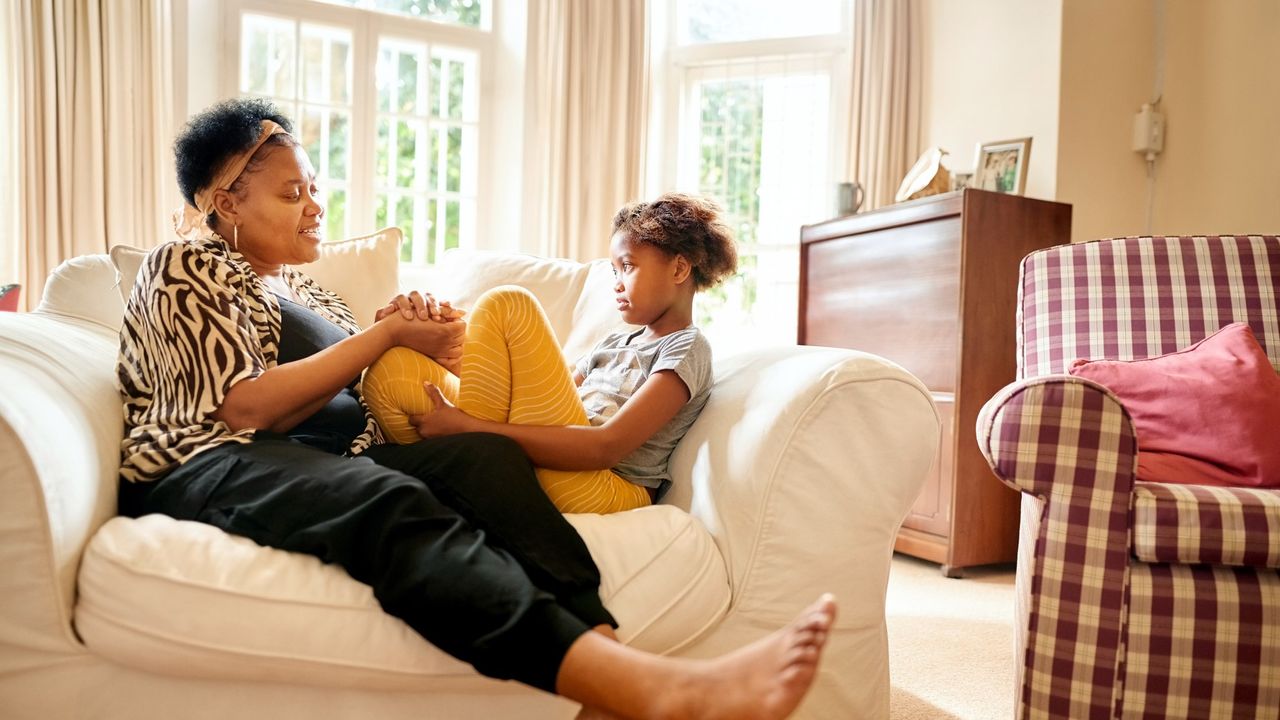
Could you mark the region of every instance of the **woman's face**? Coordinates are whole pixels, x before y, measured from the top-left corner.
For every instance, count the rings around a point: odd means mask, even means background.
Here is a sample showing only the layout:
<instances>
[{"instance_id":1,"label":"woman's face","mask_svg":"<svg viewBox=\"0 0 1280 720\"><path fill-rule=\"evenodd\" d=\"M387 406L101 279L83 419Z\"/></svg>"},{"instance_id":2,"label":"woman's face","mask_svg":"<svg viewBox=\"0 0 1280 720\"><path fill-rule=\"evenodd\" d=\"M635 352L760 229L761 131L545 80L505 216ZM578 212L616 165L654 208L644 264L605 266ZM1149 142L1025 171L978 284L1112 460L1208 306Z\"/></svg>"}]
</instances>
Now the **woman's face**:
<instances>
[{"instance_id":1,"label":"woman's face","mask_svg":"<svg viewBox=\"0 0 1280 720\"><path fill-rule=\"evenodd\" d=\"M296 146L270 146L262 160L244 179L244 188L234 197L238 229L237 250L256 266L265 267L305 264L318 259L324 209L320 203L314 168L302 147ZM231 240L231 232L223 232L224 238Z\"/></svg>"}]
</instances>

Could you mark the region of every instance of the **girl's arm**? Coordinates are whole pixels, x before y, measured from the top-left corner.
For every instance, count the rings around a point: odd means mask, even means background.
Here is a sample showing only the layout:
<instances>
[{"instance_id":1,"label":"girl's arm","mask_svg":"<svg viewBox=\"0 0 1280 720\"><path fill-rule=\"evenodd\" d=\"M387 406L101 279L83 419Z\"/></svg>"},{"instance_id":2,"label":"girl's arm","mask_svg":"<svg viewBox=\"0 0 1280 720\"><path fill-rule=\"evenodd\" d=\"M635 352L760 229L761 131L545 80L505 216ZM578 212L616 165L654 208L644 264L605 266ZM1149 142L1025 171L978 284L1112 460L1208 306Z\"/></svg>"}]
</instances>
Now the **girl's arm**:
<instances>
[{"instance_id":1,"label":"girl's arm","mask_svg":"<svg viewBox=\"0 0 1280 720\"><path fill-rule=\"evenodd\" d=\"M661 370L648 377L637 392L621 406L617 413L600 426L540 426L503 423L477 419L448 404L433 385L426 388L437 409L428 414L409 416L423 438L464 432L488 432L506 436L520 444L537 467L561 470L591 470L611 468L646 441L672 418L690 399L689 389L673 370Z\"/></svg>"}]
</instances>

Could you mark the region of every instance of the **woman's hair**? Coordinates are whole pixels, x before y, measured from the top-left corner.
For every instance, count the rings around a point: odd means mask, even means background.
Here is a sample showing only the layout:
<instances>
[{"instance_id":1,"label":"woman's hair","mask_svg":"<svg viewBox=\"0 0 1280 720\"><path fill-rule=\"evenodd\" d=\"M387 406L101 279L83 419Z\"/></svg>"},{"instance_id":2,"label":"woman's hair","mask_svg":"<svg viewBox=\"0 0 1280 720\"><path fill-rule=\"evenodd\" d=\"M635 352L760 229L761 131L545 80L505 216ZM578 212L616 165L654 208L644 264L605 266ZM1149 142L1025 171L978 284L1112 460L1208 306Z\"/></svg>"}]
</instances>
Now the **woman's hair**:
<instances>
[{"instance_id":1,"label":"woman's hair","mask_svg":"<svg viewBox=\"0 0 1280 720\"><path fill-rule=\"evenodd\" d=\"M288 133L292 133L292 123L271 102L257 98L234 98L218 103L191 118L177 138L174 145L177 179L180 190L187 202L194 206L196 193L208 185L225 162L234 155L252 146L261 134L262 120L273 120ZM290 134L278 133L268 138L250 160L241 178L256 169L269 148L277 146L296 146L299 142ZM229 190L236 193L243 184L238 178ZM215 220L212 214L209 219L211 227Z\"/></svg>"},{"instance_id":2,"label":"woman's hair","mask_svg":"<svg viewBox=\"0 0 1280 720\"><path fill-rule=\"evenodd\" d=\"M630 240L653 246L672 256L677 255L685 257L691 265L696 291L714 286L737 270L737 251L732 232L720 217L720 209L712 200L678 193L667 193L650 202L633 203L623 207L614 217L612 228L614 233L623 232Z\"/></svg>"}]
</instances>

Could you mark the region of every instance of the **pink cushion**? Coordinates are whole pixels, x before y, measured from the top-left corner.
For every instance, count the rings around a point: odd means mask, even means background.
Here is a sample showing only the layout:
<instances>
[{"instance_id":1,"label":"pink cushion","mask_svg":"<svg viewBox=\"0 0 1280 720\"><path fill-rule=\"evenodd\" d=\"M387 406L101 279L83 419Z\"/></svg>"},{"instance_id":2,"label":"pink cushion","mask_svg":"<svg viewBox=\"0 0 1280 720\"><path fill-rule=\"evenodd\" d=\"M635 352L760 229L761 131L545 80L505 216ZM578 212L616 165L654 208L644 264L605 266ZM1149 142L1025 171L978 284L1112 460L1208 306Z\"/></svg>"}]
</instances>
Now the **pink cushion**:
<instances>
[{"instance_id":1,"label":"pink cushion","mask_svg":"<svg viewBox=\"0 0 1280 720\"><path fill-rule=\"evenodd\" d=\"M1280 424L1280 378L1246 323L1233 323L1185 349L1161 356L1130 361L1076 360L1069 373L1100 383L1118 396L1134 421L1139 449L1137 478L1143 481L1250 487L1280 487L1280 445L1275 436Z\"/></svg>"}]
</instances>

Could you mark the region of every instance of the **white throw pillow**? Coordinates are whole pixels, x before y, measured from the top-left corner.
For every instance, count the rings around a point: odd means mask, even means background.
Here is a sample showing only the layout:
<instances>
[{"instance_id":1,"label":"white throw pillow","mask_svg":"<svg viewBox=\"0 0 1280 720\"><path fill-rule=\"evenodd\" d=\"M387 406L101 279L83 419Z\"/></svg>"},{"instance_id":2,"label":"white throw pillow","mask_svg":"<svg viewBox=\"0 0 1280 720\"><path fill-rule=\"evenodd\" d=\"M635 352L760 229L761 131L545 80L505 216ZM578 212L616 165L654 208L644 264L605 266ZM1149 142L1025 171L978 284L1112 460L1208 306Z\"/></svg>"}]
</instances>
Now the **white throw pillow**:
<instances>
[{"instance_id":1,"label":"white throw pillow","mask_svg":"<svg viewBox=\"0 0 1280 720\"><path fill-rule=\"evenodd\" d=\"M614 303L612 270L608 261L602 259L587 263L506 252L449 250L440 261L439 295L453 301L458 307L469 308L484 291L500 285L513 284L529 289L539 300L552 326L567 361L571 363L590 350L609 333L627 328Z\"/></svg>"},{"instance_id":2,"label":"white throw pillow","mask_svg":"<svg viewBox=\"0 0 1280 720\"><path fill-rule=\"evenodd\" d=\"M87 320L101 325L117 332L122 324L123 304L117 291L117 284L123 284L110 258L105 254L89 254L75 257L65 261L52 271L46 281L41 301L35 311Z\"/></svg>"},{"instance_id":3,"label":"white throw pillow","mask_svg":"<svg viewBox=\"0 0 1280 720\"><path fill-rule=\"evenodd\" d=\"M397 294L400 246L403 236L399 229L392 226L368 235L345 240L321 243L319 260L298 268L322 287L339 295L352 311L361 327L372 325L375 311ZM110 256L117 272L118 287L121 299L126 303L148 251L124 245L111 247Z\"/></svg>"},{"instance_id":4,"label":"white throw pillow","mask_svg":"<svg viewBox=\"0 0 1280 720\"><path fill-rule=\"evenodd\" d=\"M380 230L370 235L345 240L322 243L320 258L314 262L297 268L310 277L322 287L339 295L346 303L362 328L373 325L375 313L398 293L399 256L403 234L399 228L392 227Z\"/></svg>"}]
</instances>

